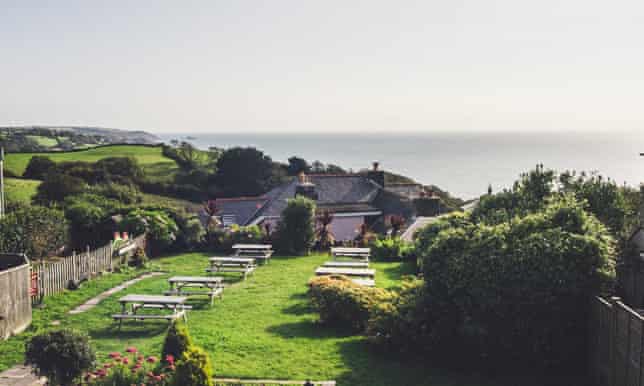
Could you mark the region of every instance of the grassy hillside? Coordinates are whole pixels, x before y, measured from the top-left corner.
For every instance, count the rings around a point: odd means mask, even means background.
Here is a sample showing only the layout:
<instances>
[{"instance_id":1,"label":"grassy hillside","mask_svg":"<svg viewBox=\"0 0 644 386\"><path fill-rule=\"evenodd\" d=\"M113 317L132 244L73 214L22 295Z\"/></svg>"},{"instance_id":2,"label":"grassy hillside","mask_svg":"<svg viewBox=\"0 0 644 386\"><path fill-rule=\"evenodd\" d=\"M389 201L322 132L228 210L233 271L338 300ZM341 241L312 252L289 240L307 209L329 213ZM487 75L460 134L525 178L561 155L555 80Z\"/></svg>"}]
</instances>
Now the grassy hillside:
<instances>
[{"instance_id":1,"label":"grassy hillside","mask_svg":"<svg viewBox=\"0 0 644 386\"><path fill-rule=\"evenodd\" d=\"M101 159L109 157L120 157L131 156L137 159L139 163L145 167L149 167L166 172L176 169L176 165L174 161L162 155L162 151L161 147L154 147L134 145L116 145L89 149L83 151L48 153L10 153L6 155L6 159L5 166L7 170L17 175L22 175L29 161L33 156L38 155L47 156L56 162L75 161L95 162Z\"/></svg>"},{"instance_id":2,"label":"grassy hillside","mask_svg":"<svg viewBox=\"0 0 644 386\"><path fill-rule=\"evenodd\" d=\"M32 197L36 194L36 190L38 186L41 182L37 180L18 179L12 178L7 178L5 181L5 191L7 200L12 201L17 201L26 203L30 202Z\"/></svg>"}]
</instances>

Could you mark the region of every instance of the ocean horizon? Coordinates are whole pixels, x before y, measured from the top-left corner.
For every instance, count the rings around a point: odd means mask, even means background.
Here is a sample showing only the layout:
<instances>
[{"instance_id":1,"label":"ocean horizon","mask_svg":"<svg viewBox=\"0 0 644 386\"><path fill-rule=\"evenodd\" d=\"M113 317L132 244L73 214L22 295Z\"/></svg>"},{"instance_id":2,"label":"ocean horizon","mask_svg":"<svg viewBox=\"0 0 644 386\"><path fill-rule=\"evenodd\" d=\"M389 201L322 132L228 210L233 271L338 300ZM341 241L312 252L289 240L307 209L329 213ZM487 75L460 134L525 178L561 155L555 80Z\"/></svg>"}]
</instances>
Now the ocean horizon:
<instances>
[{"instance_id":1,"label":"ocean horizon","mask_svg":"<svg viewBox=\"0 0 644 386\"><path fill-rule=\"evenodd\" d=\"M644 159L638 155L644 151L644 133L634 130L630 131L594 132L534 132L517 134L508 132L406 133L375 133L371 134L337 133L243 133L166 133L156 134L166 143L173 139L185 140L203 149L213 146L219 147L250 146L258 148L277 161L286 162L288 158L295 155L311 162L318 160L326 164L333 164L356 171L370 167L372 161L379 161L383 169L410 177L422 184L433 184L463 199L475 198L486 192L489 184L496 191L510 187L520 174L540 164L560 172L570 170L596 172L617 182L635 187L644 179Z\"/></svg>"}]
</instances>

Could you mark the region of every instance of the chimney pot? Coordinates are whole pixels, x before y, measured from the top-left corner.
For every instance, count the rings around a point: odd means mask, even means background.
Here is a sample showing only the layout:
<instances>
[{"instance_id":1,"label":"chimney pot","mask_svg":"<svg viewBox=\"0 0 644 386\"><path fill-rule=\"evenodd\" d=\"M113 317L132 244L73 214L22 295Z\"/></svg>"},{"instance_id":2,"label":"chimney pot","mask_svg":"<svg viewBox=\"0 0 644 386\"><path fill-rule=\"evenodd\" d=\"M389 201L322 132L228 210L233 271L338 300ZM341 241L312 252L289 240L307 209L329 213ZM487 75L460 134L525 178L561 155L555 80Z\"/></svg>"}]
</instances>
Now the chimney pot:
<instances>
[{"instance_id":1,"label":"chimney pot","mask_svg":"<svg viewBox=\"0 0 644 386\"><path fill-rule=\"evenodd\" d=\"M379 167L379 161L376 161L372 162L373 171L378 171Z\"/></svg>"}]
</instances>

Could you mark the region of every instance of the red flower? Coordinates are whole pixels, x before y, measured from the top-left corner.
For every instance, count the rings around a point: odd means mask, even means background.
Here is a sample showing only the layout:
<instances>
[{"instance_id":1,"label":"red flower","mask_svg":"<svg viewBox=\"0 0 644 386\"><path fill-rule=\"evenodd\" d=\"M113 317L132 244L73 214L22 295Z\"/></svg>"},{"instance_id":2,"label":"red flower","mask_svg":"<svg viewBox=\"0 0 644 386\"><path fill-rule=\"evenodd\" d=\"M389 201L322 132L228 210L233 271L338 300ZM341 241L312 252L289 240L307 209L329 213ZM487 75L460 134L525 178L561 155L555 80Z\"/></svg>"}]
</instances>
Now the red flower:
<instances>
[{"instance_id":1,"label":"red flower","mask_svg":"<svg viewBox=\"0 0 644 386\"><path fill-rule=\"evenodd\" d=\"M126 352L131 353L136 353L138 350L134 347L128 347L126 350Z\"/></svg>"},{"instance_id":2,"label":"red flower","mask_svg":"<svg viewBox=\"0 0 644 386\"><path fill-rule=\"evenodd\" d=\"M122 355L118 352L113 352L109 354L110 358L120 358L121 356Z\"/></svg>"},{"instance_id":3,"label":"red flower","mask_svg":"<svg viewBox=\"0 0 644 386\"><path fill-rule=\"evenodd\" d=\"M157 358L153 356L150 356L145 360L149 363L155 363L157 360Z\"/></svg>"},{"instance_id":4,"label":"red flower","mask_svg":"<svg viewBox=\"0 0 644 386\"><path fill-rule=\"evenodd\" d=\"M169 354L167 355L166 356L165 361L169 364L174 364L175 359L173 355Z\"/></svg>"},{"instance_id":5,"label":"red flower","mask_svg":"<svg viewBox=\"0 0 644 386\"><path fill-rule=\"evenodd\" d=\"M127 358L123 358L122 362L124 363L122 364L127 364L125 365L129 364L129 359Z\"/></svg>"}]
</instances>

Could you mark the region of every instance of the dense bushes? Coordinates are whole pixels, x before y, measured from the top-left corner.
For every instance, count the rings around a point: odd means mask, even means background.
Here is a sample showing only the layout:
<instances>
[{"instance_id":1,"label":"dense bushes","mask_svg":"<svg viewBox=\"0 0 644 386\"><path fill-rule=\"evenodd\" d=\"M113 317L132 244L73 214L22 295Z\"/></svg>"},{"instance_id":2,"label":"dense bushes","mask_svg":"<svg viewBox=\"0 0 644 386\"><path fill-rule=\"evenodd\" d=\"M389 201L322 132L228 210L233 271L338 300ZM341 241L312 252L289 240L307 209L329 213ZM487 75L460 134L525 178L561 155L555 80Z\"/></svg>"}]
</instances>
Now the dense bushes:
<instances>
[{"instance_id":1,"label":"dense bushes","mask_svg":"<svg viewBox=\"0 0 644 386\"><path fill-rule=\"evenodd\" d=\"M282 212L276 235L277 240L276 244L277 248L281 253L301 255L308 254L315 242L315 202L299 195L298 197L288 200L287 206Z\"/></svg>"},{"instance_id":2,"label":"dense bushes","mask_svg":"<svg viewBox=\"0 0 644 386\"><path fill-rule=\"evenodd\" d=\"M25 253L28 257L33 259L43 257L54 253L66 244L68 233L67 222L62 211L34 205L35 206L16 206L4 217L0 221L0 252L13 253Z\"/></svg>"},{"instance_id":3,"label":"dense bushes","mask_svg":"<svg viewBox=\"0 0 644 386\"><path fill-rule=\"evenodd\" d=\"M208 247L211 249L222 252L230 252L234 244L244 243L249 244L255 244L260 243L264 240L265 236L261 228L257 225L243 226L233 225L229 228L220 228L212 224L213 229L210 230L209 234Z\"/></svg>"},{"instance_id":4,"label":"dense bushes","mask_svg":"<svg viewBox=\"0 0 644 386\"><path fill-rule=\"evenodd\" d=\"M613 240L603 225L584 210L582 205L569 196L548 205L541 211L494 225L469 222L467 217L461 216L450 222L458 226L449 226L449 221L434 225L423 232L420 254L422 259L426 287L418 305L427 314L418 318L427 330L422 346L450 361L465 361L471 365L477 364L486 368L503 367L539 366L563 368L579 364L579 358L584 358L589 296L610 290L614 280ZM380 329L379 334L395 336L394 332L385 332Z\"/></svg>"},{"instance_id":5,"label":"dense bushes","mask_svg":"<svg viewBox=\"0 0 644 386\"><path fill-rule=\"evenodd\" d=\"M399 261L408 256L411 252L411 247L398 237L380 237L374 241L371 247L371 256L376 261Z\"/></svg>"},{"instance_id":6,"label":"dense bushes","mask_svg":"<svg viewBox=\"0 0 644 386\"><path fill-rule=\"evenodd\" d=\"M137 235L147 233L153 249L153 256L167 249L176 240L179 229L175 221L163 210L145 209L134 209L125 216L121 224L122 230Z\"/></svg>"},{"instance_id":7,"label":"dense bushes","mask_svg":"<svg viewBox=\"0 0 644 386\"><path fill-rule=\"evenodd\" d=\"M349 278L342 276L324 276L312 278L309 284L309 293L314 308L319 312L322 323L347 327L360 332L365 331L373 309L379 302L383 302L390 294L382 289L363 286L355 283Z\"/></svg>"},{"instance_id":8,"label":"dense bushes","mask_svg":"<svg viewBox=\"0 0 644 386\"><path fill-rule=\"evenodd\" d=\"M95 360L95 353L90 345L88 336L72 330L64 329L36 335L26 344L26 363L33 365L38 374L48 377L50 384L63 386L72 385L74 380L93 365Z\"/></svg>"}]
</instances>

